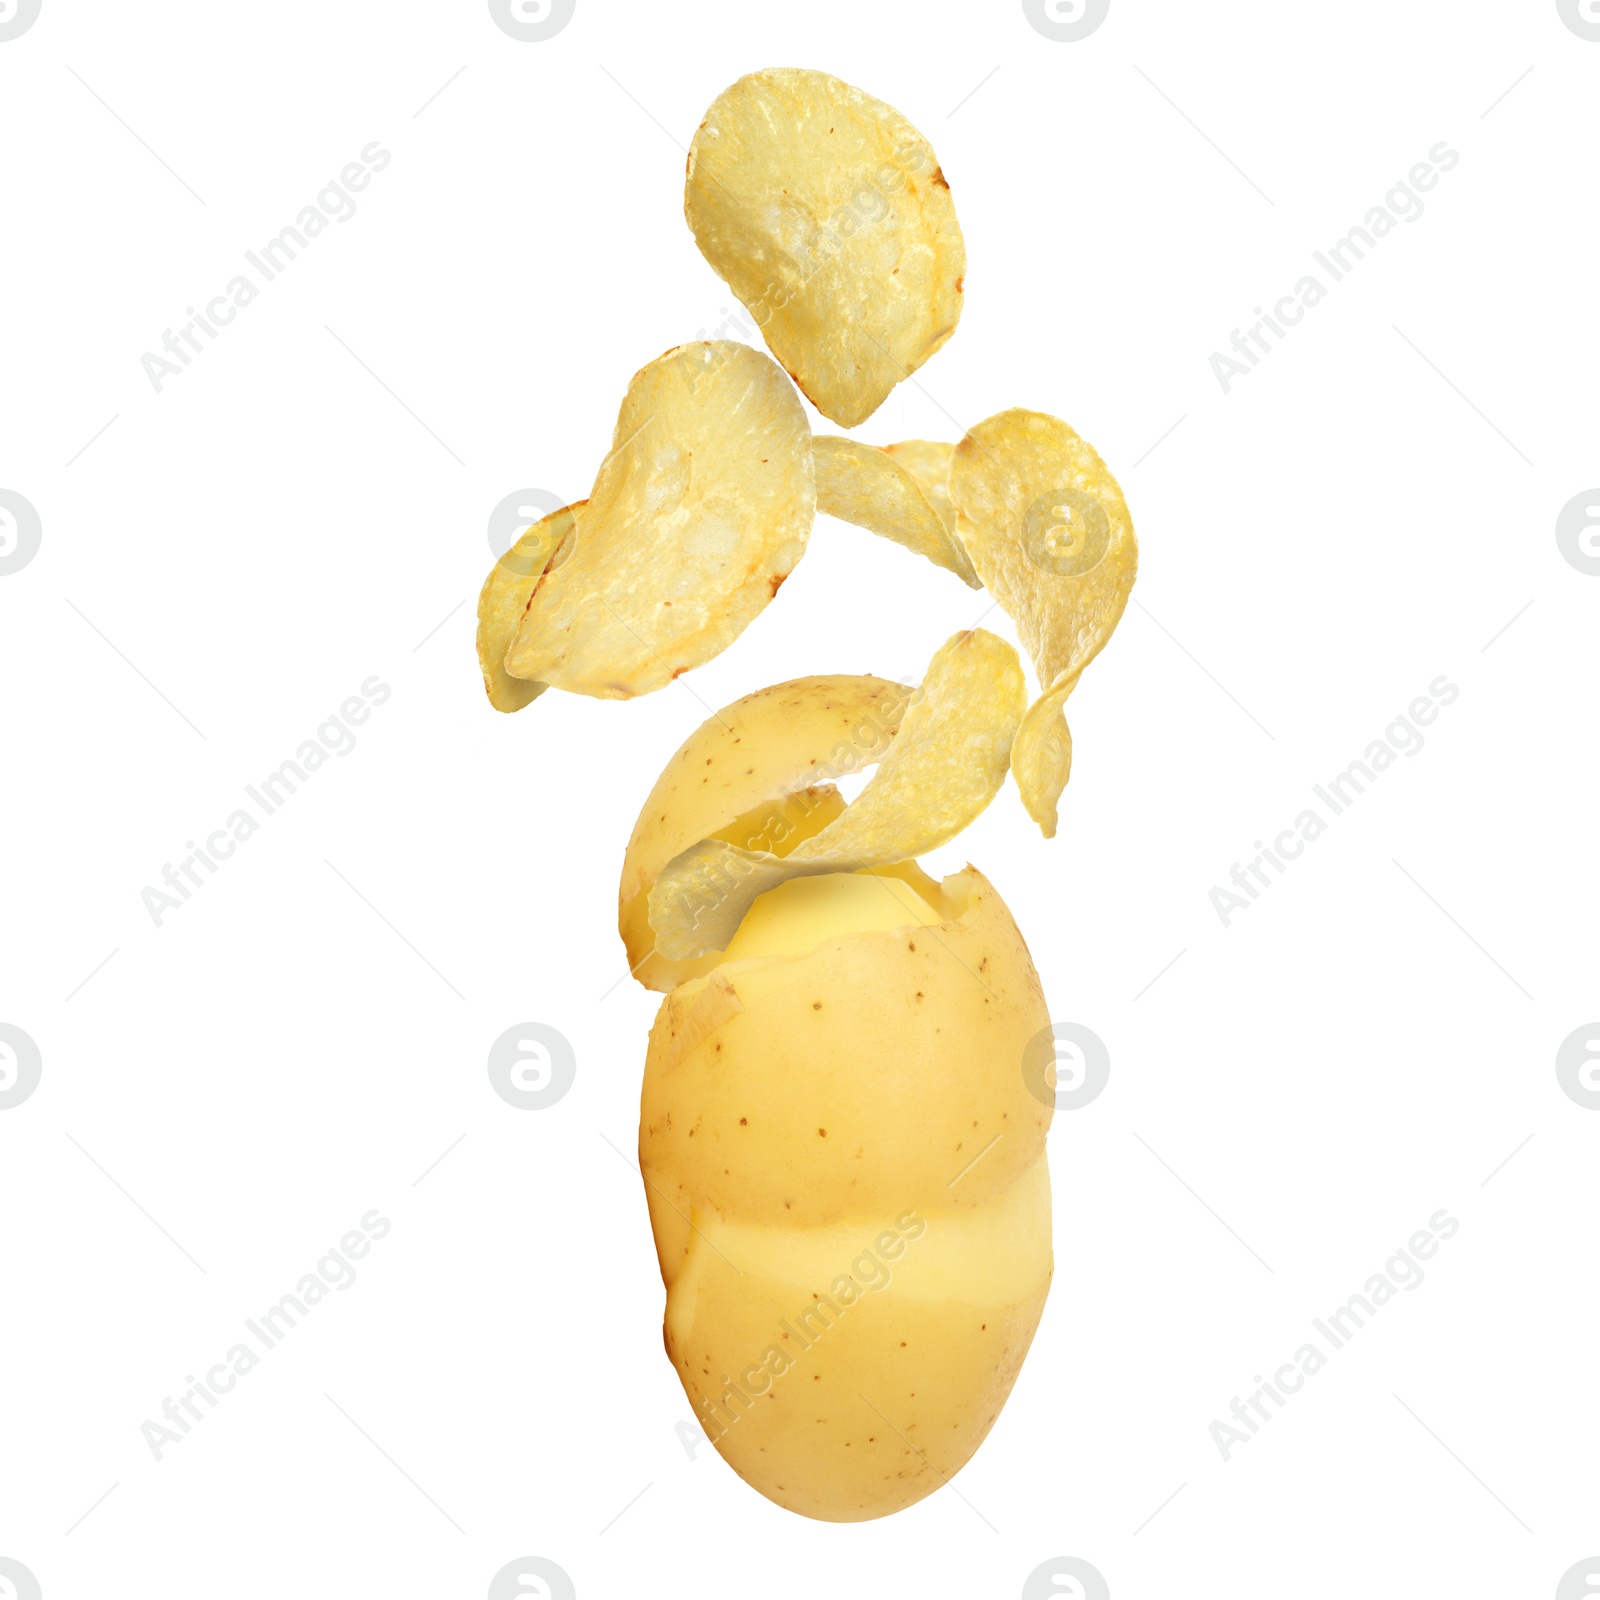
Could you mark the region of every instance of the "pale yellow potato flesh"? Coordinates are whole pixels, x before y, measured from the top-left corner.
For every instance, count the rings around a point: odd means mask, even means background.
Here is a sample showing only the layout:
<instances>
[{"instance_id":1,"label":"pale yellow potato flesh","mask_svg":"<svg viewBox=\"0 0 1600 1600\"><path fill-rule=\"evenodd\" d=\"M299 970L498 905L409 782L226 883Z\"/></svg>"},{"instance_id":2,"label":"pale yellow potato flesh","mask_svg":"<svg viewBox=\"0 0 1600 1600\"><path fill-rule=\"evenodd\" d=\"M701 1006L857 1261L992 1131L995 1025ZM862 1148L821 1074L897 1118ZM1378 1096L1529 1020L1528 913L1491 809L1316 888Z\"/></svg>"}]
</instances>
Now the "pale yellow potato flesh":
<instances>
[{"instance_id":1,"label":"pale yellow potato flesh","mask_svg":"<svg viewBox=\"0 0 1600 1600\"><path fill-rule=\"evenodd\" d=\"M967 259L948 184L928 140L897 110L826 73L780 67L743 76L714 100L690 146L685 188L685 216L703 255L751 313L773 353L820 412L842 427L854 427L871 415L896 384L918 368L951 337L960 315Z\"/></svg>"},{"instance_id":2,"label":"pale yellow potato flesh","mask_svg":"<svg viewBox=\"0 0 1600 1600\"><path fill-rule=\"evenodd\" d=\"M1038 1323L1053 1270L1045 1141L1051 1113L1024 1084L1023 1050L1049 1022L1039 980L1018 929L990 884L971 867L936 886L925 877L848 874L794 881L758 900L718 969L668 994L652 1031L641 1104L640 1159L667 1297L664 1339L696 1415L726 1461L764 1496L803 1515L842 1522L890 1515L937 1489L971 1457L1004 1405Z\"/></svg>"},{"instance_id":3,"label":"pale yellow potato flesh","mask_svg":"<svg viewBox=\"0 0 1600 1600\"><path fill-rule=\"evenodd\" d=\"M768 356L734 341L704 341L672 349L635 375L620 409L611 452L598 470L571 553L536 589L504 661L508 674L600 698L624 699L653 691L724 650L771 600L804 551L815 513L810 428L795 390Z\"/></svg>"}]
</instances>

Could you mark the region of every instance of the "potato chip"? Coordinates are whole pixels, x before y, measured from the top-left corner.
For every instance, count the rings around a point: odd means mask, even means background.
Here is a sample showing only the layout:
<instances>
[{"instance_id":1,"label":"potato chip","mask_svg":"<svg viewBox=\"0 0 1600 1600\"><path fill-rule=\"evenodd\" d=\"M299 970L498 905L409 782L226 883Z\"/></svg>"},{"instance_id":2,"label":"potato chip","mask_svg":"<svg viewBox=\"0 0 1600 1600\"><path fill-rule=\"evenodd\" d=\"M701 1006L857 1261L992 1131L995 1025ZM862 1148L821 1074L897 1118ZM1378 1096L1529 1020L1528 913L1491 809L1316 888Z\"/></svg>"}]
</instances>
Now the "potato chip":
<instances>
[{"instance_id":1,"label":"potato chip","mask_svg":"<svg viewBox=\"0 0 1600 1600\"><path fill-rule=\"evenodd\" d=\"M841 426L854 427L872 414L895 385L923 364L952 336L961 312L965 252L948 185L928 141L898 111L828 74L803 69L773 69L744 76L714 100L692 142L687 163L684 212L702 254L752 314L773 353L820 412Z\"/></svg>"},{"instance_id":2,"label":"potato chip","mask_svg":"<svg viewBox=\"0 0 1600 1600\"><path fill-rule=\"evenodd\" d=\"M1014 648L994 635L975 629L953 635L935 655L876 772L852 803L830 824L782 857L707 838L678 855L660 872L649 892L649 916L659 954L675 961L725 949L757 896L793 878L880 867L907 861L950 840L981 813L998 790L1009 768L1012 743L1027 704L1024 676Z\"/></svg>"},{"instance_id":3,"label":"potato chip","mask_svg":"<svg viewBox=\"0 0 1600 1600\"><path fill-rule=\"evenodd\" d=\"M1063 710L1064 702L1078 681L1076 677L1063 677L1035 701L1024 717L1012 748L1012 767L1024 805L1047 839L1055 836L1058 819L1057 804L1071 774L1072 738Z\"/></svg>"},{"instance_id":4,"label":"potato chip","mask_svg":"<svg viewBox=\"0 0 1600 1600\"><path fill-rule=\"evenodd\" d=\"M954 538L954 511L949 495L947 479L954 446L950 443L921 440L910 440L882 447L886 454L910 473Z\"/></svg>"},{"instance_id":5,"label":"potato chip","mask_svg":"<svg viewBox=\"0 0 1600 1600\"><path fill-rule=\"evenodd\" d=\"M813 441L818 510L888 538L956 574L973 589L981 586L967 556L912 474L881 448L837 436L816 436Z\"/></svg>"},{"instance_id":6,"label":"potato chip","mask_svg":"<svg viewBox=\"0 0 1600 1600\"><path fill-rule=\"evenodd\" d=\"M814 515L814 481L809 424L793 388L769 357L734 341L692 343L667 352L635 375L619 412L612 450L598 471L571 554L537 586L504 662L508 674L600 698L624 699L656 690L725 649L773 597L804 551Z\"/></svg>"},{"instance_id":7,"label":"potato chip","mask_svg":"<svg viewBox=\"0 0 1600 1600\"><path fill-rule=\"evenodd\" d=\"M1060 708L1084 669L1104 647L1123 612L1136 575L1138 543L1120 488L1093 448L1058 418L1014 408L973 427L955 448L947 477L958 537L986 586L1013 619L1034 663L1044 694L1017 742L1012 763L1026 806L1047 837L1054 834L1057 800L1070 770L1070 737Z\"/></svg>"},{"instance_id":8,"label":"potato chip","mask_svg":"<svg viewBox=\"0 0 1600 1600\"><path fill-rule=\"evenodd\" d=\"M581 501L551 513L524 531L493 567L481 590L478 605L477 651L488 697L493 708L506 713L517 712L545 691L547 684L511 677L504 668L505 656L535 591L548 571L570 554L578 514L587 502Z\"/></svg>"}]
</instances>

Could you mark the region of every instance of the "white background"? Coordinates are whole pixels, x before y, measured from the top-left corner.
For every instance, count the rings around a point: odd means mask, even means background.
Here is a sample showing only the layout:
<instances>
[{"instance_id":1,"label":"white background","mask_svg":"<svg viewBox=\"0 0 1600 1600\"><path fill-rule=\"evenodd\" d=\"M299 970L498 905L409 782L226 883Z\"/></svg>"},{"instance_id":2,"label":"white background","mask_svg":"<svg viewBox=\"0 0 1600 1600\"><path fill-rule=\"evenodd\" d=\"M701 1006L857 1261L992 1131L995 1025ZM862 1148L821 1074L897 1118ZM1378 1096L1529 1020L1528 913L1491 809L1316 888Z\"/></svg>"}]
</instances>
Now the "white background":
<instances>
[{"instance_id":1,"label":"white background","mask_svg":"<svg viewBox=\"0 0 1600 1600\"><path fill-rule=\"evenodd\" d=\"M1049 1557L1092 1561L1117 1596L1553 1595L1562 1572L1596 1552L1598 1115L1561 1093L1552 1064L1562 1038L1596 1018L1596 579L1560 557L1556 513L1599 480L1593 123L1600 57L1548 4L1199 5L1122 0L1084 42L1046 40L1013 4L677 6L585 0L557 38L519 44L476 5L45 4L35 27L0 48L4 303L0 483L39 509L42 550L0 585L4 757L0 1017L38 1042L43 1082L0 1126L0 1553L29 1567L46 1596L480 1595L515 1556L558 1561L582 1595L1014 1595ZM1010 789L932 868L982 867L1028 937L1056 1017L1094 1029L1111 1050L1110 1088L1053 1128L1056 1283L1010 1406L955 1488L878 1524L814 1524L772 1506L673 1430L690 1412L660 1344L661 1288L632 1150L651 996L623 977L613 897L627 831L661 764L711 709L761 685L817 671L912 673L986 602L901 550L823 518L784 593L727 653L666 691L623 705L552 693L515 718L488 709L471 647L490 509L518 488L584 495L631 372L669 346L716 330L732 302L682 223L683 146L722 87L763 65L823 67L891 102L927 132L952 186L970 257L960 332L857 436L940 438L1011 404L1059 413L1096 444L1124 485L1143 544L1136 603L1071 703L1077 758L1058 839L1042 841ZM139 1430L373 1207L394 1224L361 1268L158 1464ZM1207 896L1442 673L1460 699L1259 901L1224 929ZM1207 361L1443 139L1460 163L1269 358L1225 396ZM1207 1430L1442 1207L1460 1234L1228 1464ZM158 929L139 896L374 673L394 691L358 736ZM393 163L159 396L139 361L375 139ZM559 1028L578 1054L575 1088L544 1112L505 1105L484 1070L491 1041L528 1020Z\"/></svg>"}]
</instances>

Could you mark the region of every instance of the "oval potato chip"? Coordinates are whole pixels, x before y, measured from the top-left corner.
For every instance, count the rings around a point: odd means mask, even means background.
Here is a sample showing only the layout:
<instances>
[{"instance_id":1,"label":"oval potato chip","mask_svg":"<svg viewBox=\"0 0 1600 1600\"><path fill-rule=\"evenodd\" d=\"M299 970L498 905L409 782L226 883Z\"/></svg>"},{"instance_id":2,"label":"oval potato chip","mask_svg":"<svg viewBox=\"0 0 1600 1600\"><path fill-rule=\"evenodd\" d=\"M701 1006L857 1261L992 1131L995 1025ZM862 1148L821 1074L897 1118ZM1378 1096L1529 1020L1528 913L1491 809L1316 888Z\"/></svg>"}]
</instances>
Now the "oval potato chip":
<instances>
[{"instance_id":1,"label":"oval potato chip","mask_svg":"<svg viewBox=\"0 0 1600 1600\"><path fill-rule=\"evenodd\" d=\"M1137 572L1137 542L1121 488L1092 447L1057 417L1013 408L974 426L954 449L947 479L958 535L984 584L1013 619L1034 663L1043 692L1013 750L1013 769L1027 808L1048 838L1056 829L1056 803L1070 773L1071 742L1061 707L1083 671L1105 645L1124 610Z\"/></svg>"},{"instance_id":2,"label":"oval potato chip","mask_svg":"<svg viewBox=\"0 0 1600 1600\"><path fill-rule=\"evenodd\" d=\"M988 806L1009 771L1012 744L1027 704L1025 679L1014 647L982 629L956 633L936 653L873 777L837 818L782 857L707 838L670 860L649 889L649 919L658 953L670 960L691 959L726 947L759 894L797 877L882 867L907 861L952 839Z\"/></svg>"},{"instance_id":3,"label":"oval potato chip","mask_svg":"<svg viewBox=\"0 0 1600 1600\"><path fill-rule=\"evenodd\" d=\"M972 588L982 587L956 537L931 504L915 477L883 449L837 436L816 436L813 441L818 510L894 541L961 577Z\"/></svg>"},{"instance_id":4,"label":"oval potato chip","mask_svg":"<svg viewBox=\"0 0 1600 1600\"><path fill-rule=\"evenodd\" d=\"M545 691L546 684L512 677L504 668L505 656L535 591L548 571L570 552L577 515L588 502L581 501L551 513L525 530L492 568L481 589L478 606L477 652L489 701L496 710L508 713L517 712Z\"/></svg>"},{"instance_id":5,"label":"oval potato chip","mask_svg":"<svg viewBox=\"0 0 1600 1600\"><path fill-rule=\"evenodd\" d=\"M596 697L623 699L650 692L724 650L773 597L805 550L814 515L815 492L809 424L793 388L769 357L735 341L691 343L667 352L635 375L620 410L611 451L597 474L570 554L535 589L504 662L509 674Z\"/></svg>"},{"instance_id":6,"label":"oval potato chip","mask_svg":"<svg viewBox=\"0 0 1600 1600\"><path fill-rule=\"evenodd\" d=\"M820 412L840 426L854 427L872 414L895 385L930 358L953 335L961 310L966 251L947 184L928 140L895 109L826 73L800 69L771 69L742 77L714 100L689 149L684 213L702 254L751 313L773 353Z\"/></svg>"}]
</instances>

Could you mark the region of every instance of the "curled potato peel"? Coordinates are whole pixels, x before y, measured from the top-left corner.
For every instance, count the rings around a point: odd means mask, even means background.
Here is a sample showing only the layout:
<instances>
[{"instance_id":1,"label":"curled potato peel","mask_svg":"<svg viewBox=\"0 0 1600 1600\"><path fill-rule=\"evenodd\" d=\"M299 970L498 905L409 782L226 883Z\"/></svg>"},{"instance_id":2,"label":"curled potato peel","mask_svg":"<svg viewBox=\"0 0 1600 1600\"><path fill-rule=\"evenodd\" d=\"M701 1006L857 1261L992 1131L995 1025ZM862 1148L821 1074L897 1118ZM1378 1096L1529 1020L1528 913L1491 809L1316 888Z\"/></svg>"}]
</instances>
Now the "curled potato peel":
<instances>
[{"instance_id":1,"label":"curled potato peel","mask_svg":"<svg viewBox=\"0 0 1600 1600\"><path fill-rule=\"evenodd\" d=\"M826 827L781 857L714 839L704 839L669 862L649 890L649 915L657 950L671 960L692 959L726 947L756 898L790 879L806 875L856 871L906 861L953 838L989 804L1009 769L1012 742L1026 706L1025 682L1014 649L994 635L978 630L953 635L934 657L884 759L857 799Z\"/></svg>"}]
</instances>

